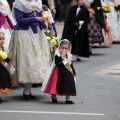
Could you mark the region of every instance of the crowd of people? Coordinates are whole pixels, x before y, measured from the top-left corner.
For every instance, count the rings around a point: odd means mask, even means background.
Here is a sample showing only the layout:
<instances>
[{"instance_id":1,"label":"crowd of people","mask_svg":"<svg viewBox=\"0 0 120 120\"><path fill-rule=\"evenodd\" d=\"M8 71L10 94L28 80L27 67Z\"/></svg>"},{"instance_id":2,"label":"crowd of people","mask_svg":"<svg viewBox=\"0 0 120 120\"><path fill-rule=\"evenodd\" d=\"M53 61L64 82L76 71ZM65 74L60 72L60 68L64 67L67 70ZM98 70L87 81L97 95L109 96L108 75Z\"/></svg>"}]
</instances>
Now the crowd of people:
<instances>
[{"instance_id":1,"label":"crowd of people","mask_svg":"<svg viewBox=\"0 0 120 120\"><path fill-rule=\"evenodd\" d=\"M13 84L24 84L23 97L24 100L36 99L31 90L32 84L37 84L42 83L42 87L41 90L45 93L51 94L51 98L53 103L58 103L56 95L66 96L65 104L75 104L71 99L70 101L70 96L76 96L76 75L72 60L72 54L76 56L76 61L81 61L81 57L89 57L92 53L92 47L95 46L106 45L110 44L114 41L120 41L120 36L119 32L120 26L120 4L119 0L14 0L0 0L0 93L7 93L11 91ZM55 26L55 21L64 22L64 26L61 38L56 44L57 32ZM54 57L51 57L51 46L54 53ZM50 31L49 33L50 37L47 36L45 30ZM50 44L50 39L51 35L54 40ZM103 10L103 5L107 5L107 9ZM2 98L0 96L0 102L2 102ZM10 67L7 68L8 65L5 63L8 63Z\"/></svg>"}]
</instances>

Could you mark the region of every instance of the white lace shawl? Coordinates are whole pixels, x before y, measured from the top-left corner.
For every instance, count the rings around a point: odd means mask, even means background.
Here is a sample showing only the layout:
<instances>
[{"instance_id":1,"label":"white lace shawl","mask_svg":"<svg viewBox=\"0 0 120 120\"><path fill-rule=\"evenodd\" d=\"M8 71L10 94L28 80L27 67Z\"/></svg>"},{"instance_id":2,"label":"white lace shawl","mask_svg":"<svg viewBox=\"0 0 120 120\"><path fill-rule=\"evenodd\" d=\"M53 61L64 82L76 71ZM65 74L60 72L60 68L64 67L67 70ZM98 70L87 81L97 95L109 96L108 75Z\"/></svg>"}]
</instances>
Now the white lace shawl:
<instances>
[{"instance_id":1,"label":"white lace shawl","mask_svg":"<svg viewBox=\"0 0 120 120\"><path fill-rule=\"evenodd\" d=\"M13 27L16 23L12 15L12 13L9 6L8 2L5 0L0 0L0 1L2 4L2 6L0 6L0 11L3 15L8 16L8 17L13 25Z\"/></svg>"},{"instance_id":2,"label":"white lace shawl","mask_svg":"<svg viewBox=\"0 0 120 120\"><path fill-rule=\"evenodd\" d=\"M39 12L42 10L42 4L41 0L31 0L33 1L25 0L15 0L15 2L13 4L13 8L16 8L23 12L28 13L29 13L35 10Z\"/></svg>"}]
</instances>

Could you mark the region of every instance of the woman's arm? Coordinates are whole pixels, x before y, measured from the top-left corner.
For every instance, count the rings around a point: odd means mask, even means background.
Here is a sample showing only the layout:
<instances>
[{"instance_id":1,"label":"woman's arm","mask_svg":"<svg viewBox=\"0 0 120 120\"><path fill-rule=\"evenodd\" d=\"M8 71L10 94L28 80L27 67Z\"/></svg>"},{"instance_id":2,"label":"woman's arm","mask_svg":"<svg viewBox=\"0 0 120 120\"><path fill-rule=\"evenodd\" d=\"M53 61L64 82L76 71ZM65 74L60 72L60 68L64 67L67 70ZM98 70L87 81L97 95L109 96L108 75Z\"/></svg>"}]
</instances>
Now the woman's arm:
<instances>
[{"instance_id":1,"label":"woman's arm","mask_svg":"<svg viewBox=\"0 0 120 120\"><path fill-rule=\"evenodd\" d=\"M14 8L15 17L17 22L18 22L18 24L24 25L28 25L32 23L36 23L37 21L36 17L32 16L34 17L31 17L25 18L22 11L21 11L16 8Z\"/></svg>"}]
</instances>

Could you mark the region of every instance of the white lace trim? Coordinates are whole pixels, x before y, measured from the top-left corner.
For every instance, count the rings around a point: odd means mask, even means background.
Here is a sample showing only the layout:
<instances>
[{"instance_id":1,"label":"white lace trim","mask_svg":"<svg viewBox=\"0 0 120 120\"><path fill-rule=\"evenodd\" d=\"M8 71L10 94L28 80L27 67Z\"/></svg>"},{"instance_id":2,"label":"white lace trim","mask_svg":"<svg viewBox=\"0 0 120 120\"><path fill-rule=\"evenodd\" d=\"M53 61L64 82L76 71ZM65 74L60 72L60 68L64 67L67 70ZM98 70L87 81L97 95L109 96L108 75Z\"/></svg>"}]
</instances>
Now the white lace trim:
<instances>
[{"instance_id":1,"label":"white lace trim","mask_svg":"<svg viewBox=\"0 0 120 120\"><path fill-rule=\"evenodd\" d=\"M13 8L16 8L23 12L28 13L33 12L31 11L36 11L40 12L42 9L42 4L41 0L31 0L33 1L25 0L15 0L14 5L13 3Z\"/></svg>"},{"instance_id":2,"label":"white lace trim","mask_svg":"<svg viewBox=\"0 0 120 120\"><path fill-rule=\"evenodd\" d=\"M71 64L72 58L72 54L68 52L67 54L70 65ZM55 56L56 55L60 57L60 52L58 48L55 52ZM65 58L64 62L66 60Z\"/></svg>"}]
</instances>

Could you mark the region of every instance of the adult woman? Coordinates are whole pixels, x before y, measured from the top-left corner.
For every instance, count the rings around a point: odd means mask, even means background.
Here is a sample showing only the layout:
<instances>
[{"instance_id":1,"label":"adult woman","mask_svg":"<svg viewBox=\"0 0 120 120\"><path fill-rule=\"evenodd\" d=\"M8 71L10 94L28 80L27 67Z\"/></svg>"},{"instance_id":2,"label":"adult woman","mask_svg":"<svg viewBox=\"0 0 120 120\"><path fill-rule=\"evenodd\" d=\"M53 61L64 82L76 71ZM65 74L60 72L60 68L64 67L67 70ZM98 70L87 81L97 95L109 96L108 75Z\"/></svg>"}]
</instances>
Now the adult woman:
<instances>
[{"instance_id":1,"label":"adult woman","mask_svg":"<svg viewBox=\"0 0 120 120\"><path fill-rule=\"evenodd\" d=\"M112 38L114 42L119 41L120 41L120 35L118 31L119 29L120 31L120 10L117 11L115 8L115 6L120 5L120 0L102 0L102 2L103 2L109 6L110 6L110 13L105 14L107 15L108 24L109 23L112 36Z\"/></svg>"},{"instance_id":2,"label":"adult woman","mask_svg":"<svg viewBox=\"0 0 120 120\"><path fill-rule=\"evenodd\" d=\"M15 24L14 17L13 19L12 14L8 4L6 0L0 0L0 31L4 32L5 36L5 42L4 46L7 48L8 48L11 36L11 29L13 29L13 27Z\"/></svg>"},{"instance_id":3,"label":"adult woman","mask_svg":"<svg viewBox=\"0 0 120 120\"><path fill-rule=\"evenodd\" d=\"M13 6L13 11L17 24L14 28L14 31L11 39L10 48L10 55L9 55L16 64L15 66L16 70L15 74L14 75L14 80L13 82L17 83L21 83L25 84L24 90L23 93L23 97L25 100L29 100L30 98L34 98L36 97L32 95L31 91L31 87L32 83L41 83L50 65L50 55L48 43L46 40L43 28L44 26L43 24L44 20L42 16L42 4L41 0L15 0L15 2Z\"/></svg>"},{"instance_id":4,"label":"adult woman","mask_svg":"<svg viewBox=\"0 0 120 120\"><path fill-rule=\"evenodd\" d=\"M99 13L97 10L97 7L101 7L101 3L100 0L86 0L85 6L88 10L90 15L90 21L88 25L88 31L89 41L91 45L98 45L104 42L104 40L102 32L102 28L104 28L104 20L103 13Z\"/></svg>"}]
</instances>

